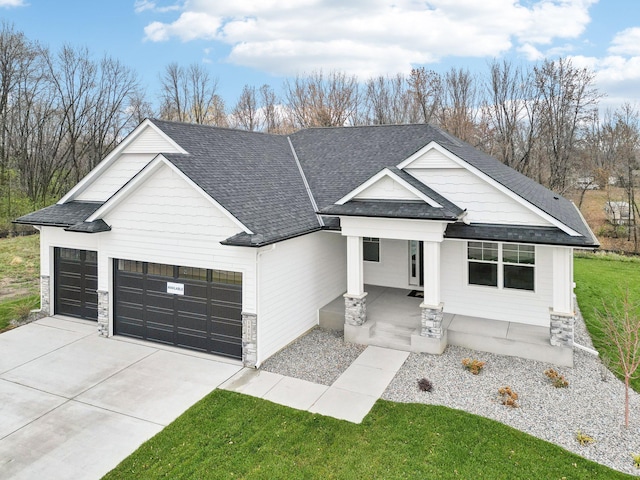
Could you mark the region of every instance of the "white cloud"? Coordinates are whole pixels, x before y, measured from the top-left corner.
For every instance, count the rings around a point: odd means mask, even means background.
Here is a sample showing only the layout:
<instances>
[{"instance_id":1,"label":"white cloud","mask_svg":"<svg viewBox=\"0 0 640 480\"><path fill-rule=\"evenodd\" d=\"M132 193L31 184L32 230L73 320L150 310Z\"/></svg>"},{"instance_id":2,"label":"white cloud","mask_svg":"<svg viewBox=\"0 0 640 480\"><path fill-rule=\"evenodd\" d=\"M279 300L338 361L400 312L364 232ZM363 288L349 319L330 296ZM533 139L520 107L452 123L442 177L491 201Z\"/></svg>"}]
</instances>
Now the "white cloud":
<instances>
[{"instance_id":1,"label":"white cloud","mask_svg":"<svg viewBox=\"0 0 640 480\"><path fill-rule=\"evenodd\" d=\"M134 4L134 9L136 13L140 13L146 11L150 11L162 13L180 10L181 6L176 4L165 6L159 7L155 1L151 0L136 0Z\"/></svg>"},{"instance_id":2,"label":"white cloud","mask_svg":"<svg viewBox=\"0 0 640 480\"><path fill-rule=\"evenodd\" d=\"M414 65L435 62L447 56L472 57L495 57L515 48L528 58L539 57L539 45L552 46L553 40L577 38L590 21L589 8L596 0L538 0L534 2L521 0L396 0L392 3L385 0L239 0L227 1L187 0L178 18L171 22L152 22L145 29L146 40L154 41L208 39L232 46L228 61L233 63L285 75L318 69L337 69L360 75L406 72ZM156 3L150 0L141 0L136 4L142 8Z\"/></svg>"},{"instance_id":3,"label":"white cloud","mask_svg":"<svg viewBox=\"0 0 640 480\"><path fill-rule=\"evenodd\" d=\"M608 48L609 53L616 55L640 55L640 27L632 27L617 33L612 42L612 45Z\"/></svg>"},{"instance_id":4,"label":"white cloud","mask_svg":"<svg viewBox=\"0 0 640 480\"><path fill-rule=\"evenodd\" d=\"M5 8L20 7L25 6L27 5L24 0L0 0L0 8Z\"/></svg>"}]
</instances>

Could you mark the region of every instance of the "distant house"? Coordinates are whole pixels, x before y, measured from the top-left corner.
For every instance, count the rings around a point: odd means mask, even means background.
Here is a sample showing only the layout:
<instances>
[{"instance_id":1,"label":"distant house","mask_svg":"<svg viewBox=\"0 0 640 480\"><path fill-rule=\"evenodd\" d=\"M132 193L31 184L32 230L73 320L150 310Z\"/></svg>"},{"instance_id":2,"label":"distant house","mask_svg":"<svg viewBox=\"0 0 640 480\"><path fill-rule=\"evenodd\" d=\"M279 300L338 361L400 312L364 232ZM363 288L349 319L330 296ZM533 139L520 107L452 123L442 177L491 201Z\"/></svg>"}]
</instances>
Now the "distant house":
<instances>
[{"instance_id":1,"label":"distant house","mask_svg":"<svg viewBox=\"0 0 640 480\"><path fill-rule=\"evenodd\" d=\"M388 332L397 348L438 354L450 343L571 365L573 357L573 249L598 246L597 241L574 204L469 145L430 125L401 125L306 129L284 136L146 119L104 160L56 204L15 220L36 226L41 232L41 301L43 312L97 321L97 328L103 336L120 335L222 355L256 366L319 323L319 310L339 297L342 306L345 340L370 343ZM372 319L375 308L373 286L399 291L397 302L410 306L410 314L401 319L393 318L398 309L388 301L382 311L396 329L385 333ZM459 335L447 334L457 324Z\"/></svg>"},{"instance_id":2,"label":"distant house","mask_svg":"<svg viewBox=\"0 0 640 480\"><path fill-rule=\"evenodd\" d=\"M614 225L623 225L632 224L634 219L634 215L632 210L630 211L629 203L622 201L607 201L604 208L608 221Z\"/></svg>"}]
</instances>

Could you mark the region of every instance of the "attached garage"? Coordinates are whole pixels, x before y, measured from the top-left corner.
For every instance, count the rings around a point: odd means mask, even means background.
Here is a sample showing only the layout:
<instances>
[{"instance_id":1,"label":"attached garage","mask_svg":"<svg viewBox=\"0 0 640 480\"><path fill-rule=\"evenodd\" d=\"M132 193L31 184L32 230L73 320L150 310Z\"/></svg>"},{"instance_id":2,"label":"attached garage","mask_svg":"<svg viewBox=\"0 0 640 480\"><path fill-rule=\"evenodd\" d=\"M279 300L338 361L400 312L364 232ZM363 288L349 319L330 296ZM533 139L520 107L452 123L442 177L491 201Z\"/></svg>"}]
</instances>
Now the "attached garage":
<instances>
[{"instance_id":1,"label":"attached garage","mask_svg":"<svg viewBox=\"0 0 640 480\"><path fill-rule=\"evenodd\" d=\"M242 359L242 273L126 260L114 260L114 334L143 339L215 354L237 359Z\"/></svg>"},{"instance_id":2,"label":"attached garage","mask_svg":"<svg viewBox=\"0 0 640 480\"><path fill-rule=\"evenodd\" d=\"M63 248L55 248L54 258L55 266L55 306L54 310L56 314L97 321L97 252L86 250Z\"/></svg>"}]
</instances>

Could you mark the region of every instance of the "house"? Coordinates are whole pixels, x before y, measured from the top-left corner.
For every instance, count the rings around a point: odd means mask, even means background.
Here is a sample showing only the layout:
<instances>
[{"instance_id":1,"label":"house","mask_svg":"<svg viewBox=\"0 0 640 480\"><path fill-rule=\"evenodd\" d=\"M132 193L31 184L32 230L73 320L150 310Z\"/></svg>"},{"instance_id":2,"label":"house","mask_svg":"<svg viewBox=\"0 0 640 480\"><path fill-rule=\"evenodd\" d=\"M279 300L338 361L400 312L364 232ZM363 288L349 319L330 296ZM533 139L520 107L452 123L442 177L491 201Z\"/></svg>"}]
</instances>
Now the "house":
<instances>
[{"instance_id":1,"label":"house","mask_svg":"<svg viewBox=\"0 0 640 480\"><path fill-rule=\"evenodd\" d=\"M574 204L465 143L430 125L400 125L305 129L286 136L146 119L106 158L56 204L17 219L17 223L35 225L41 233L41 304L44 312L95 320L102 336L121 335L223 355L256 366L317 324L322 307L338 300L344 307L344 339L369 344L375 335L372 320L377 304L367 296L368 290L385 288L413 301L405 345L407 350L440 354L449 343L471 342L472 347L571 365L574 321L572 249L597 246L597 241ZM497 328L514 334L503 339L488 339L485 332ZM543 343L547 350L532 352L522 340ZM410 289L424 297L418 300L405 296ZM454 323L466 326L454 334Z\"/></svg>"},{"instance_id":2,"label":"house","mask_svg":"<svg viewBox=\"0 0 640 480\"><path fill-rule=\"evenodd\" d=\"M632 224L634 219L633 210L630 210L629 203L622 201L614 201L610 200L605 203L604 210L608 221L613 225L623 225Z\"/></svg>"}]
</instances>

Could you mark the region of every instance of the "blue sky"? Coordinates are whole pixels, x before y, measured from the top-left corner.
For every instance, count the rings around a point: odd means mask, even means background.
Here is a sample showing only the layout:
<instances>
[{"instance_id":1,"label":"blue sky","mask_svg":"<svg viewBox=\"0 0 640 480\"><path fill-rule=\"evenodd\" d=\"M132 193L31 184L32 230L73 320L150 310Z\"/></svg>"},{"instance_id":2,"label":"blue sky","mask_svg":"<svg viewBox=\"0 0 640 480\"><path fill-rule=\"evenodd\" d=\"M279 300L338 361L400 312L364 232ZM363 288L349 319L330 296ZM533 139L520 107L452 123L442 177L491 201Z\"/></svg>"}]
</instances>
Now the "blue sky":
<instances>
[{"instance_id":1,"label":"blue sky","mask_svg":"<svg viewBox=\"0 0 640 480\"><path fill-rule=\"evenodd\" d=\"M107 1L75 0L0 0L0 19L12 23L32 40L37 40L55 50L64 44L87 47L98 58L105 53L120 60L137 71L151 98L157 94L159 75L168 63L177 62L182 65L202 62L219 81L219 92L231 107L244 85L270 84L278 91L285 77L316 70L341 70L364 79L374 75L408 72L412 66L423 66L443 73L453 65L484 73L488 62L495 58L507 58L523 63L561 56L571 57L574 65L587 66L597 73L597 87L608 96L602 103L614 107L625 101L640 106L640 1L636 0L235 0L111 0Z\"/></svg>"}]
</instances>

